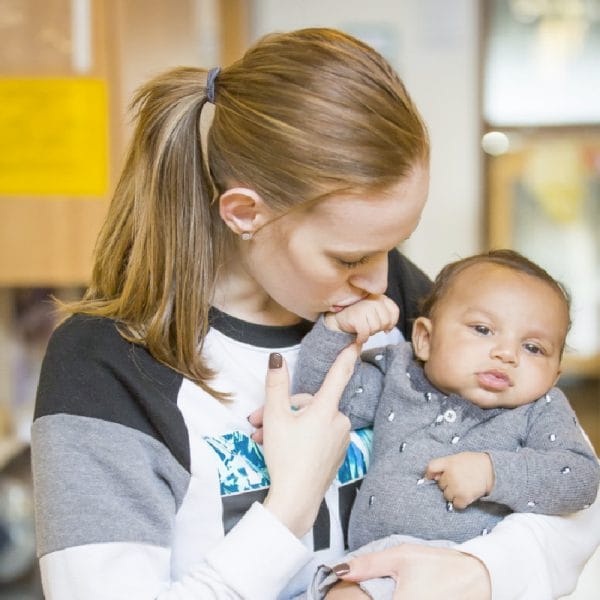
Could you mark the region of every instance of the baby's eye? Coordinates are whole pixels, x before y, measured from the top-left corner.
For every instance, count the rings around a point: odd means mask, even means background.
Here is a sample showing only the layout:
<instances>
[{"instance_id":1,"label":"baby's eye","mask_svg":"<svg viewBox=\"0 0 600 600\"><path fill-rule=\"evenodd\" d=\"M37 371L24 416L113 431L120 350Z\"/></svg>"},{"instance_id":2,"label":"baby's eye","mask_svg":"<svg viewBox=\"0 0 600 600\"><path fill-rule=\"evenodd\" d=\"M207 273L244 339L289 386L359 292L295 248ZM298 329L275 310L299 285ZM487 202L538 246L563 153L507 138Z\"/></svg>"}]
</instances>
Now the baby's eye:
<instances>
[{"instance_id":1,"label":"baby's eye","mask_svg":"<svg viewBox=\"0 0 600 600\"><path fill-rule=\"evenodd\" d=\"M532 343L525 343L523 346L527 352L536 355L541 355L545 354L544 350L539 345Z\"/></svg>"},{"instance_id":2,"label":"baby's eye","mask_svg":"<svg viewBox=\"0 0 600 600\"><path fill-rule=\"evenodd\" d=\"M478 333L482 335L490 335L492 332L490 328L484 325L478 324L473 326L473 329Z\"/></svg>"}]
</instances>

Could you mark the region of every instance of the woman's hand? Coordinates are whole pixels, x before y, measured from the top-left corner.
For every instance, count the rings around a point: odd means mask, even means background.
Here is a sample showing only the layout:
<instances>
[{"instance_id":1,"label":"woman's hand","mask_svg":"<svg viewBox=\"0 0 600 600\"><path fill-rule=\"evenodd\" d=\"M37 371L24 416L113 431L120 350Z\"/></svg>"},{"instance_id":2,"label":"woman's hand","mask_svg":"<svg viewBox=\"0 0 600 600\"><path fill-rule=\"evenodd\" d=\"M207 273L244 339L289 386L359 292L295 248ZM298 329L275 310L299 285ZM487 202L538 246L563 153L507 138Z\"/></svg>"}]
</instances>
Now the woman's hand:
<instances>
[{"instance_id":1,"label":"woman's hand","mask_svg":"<svg viewBox=\"0 0 600 600\"><path fill-rule=\"evenodd\" d=\"M402 544L382 551L361 555L333 568L344 581L360 581L385 576L392 577L396 582L393 600L404 600L416 598L420 600L437 600L442 597L446 600L491 600L491 586L489 574L484 564L474 557L452 549L408 544Z\"/></svg>"},{"instance_id":2,"label":"woman's hand","mask_svg":"<svg viewBox=\"0 0 600 600\"><path fill-rule=\"evenodd\" d=\"M338 355L319 390L303 410L293 412L290 407L289 378L286 364L280 354L271 355L266 381L266 400L263 413L263 453L272 483L263 505L273 513L299 538L312 527L321 502L343 459L349 442L350 420L338 410L340 397L352 374L359 352L355 345L350 345Z\"/></svg>"}]
</instances>

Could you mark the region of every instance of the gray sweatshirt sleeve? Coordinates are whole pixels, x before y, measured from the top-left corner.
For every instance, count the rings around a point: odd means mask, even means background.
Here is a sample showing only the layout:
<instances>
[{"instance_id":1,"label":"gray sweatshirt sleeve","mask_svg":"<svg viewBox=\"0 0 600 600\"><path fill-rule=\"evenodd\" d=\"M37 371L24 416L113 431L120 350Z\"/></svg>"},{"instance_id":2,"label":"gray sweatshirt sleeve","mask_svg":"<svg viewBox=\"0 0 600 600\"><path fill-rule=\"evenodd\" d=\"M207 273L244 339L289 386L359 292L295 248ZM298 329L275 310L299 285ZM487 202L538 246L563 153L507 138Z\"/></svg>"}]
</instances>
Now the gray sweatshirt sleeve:
<instances>
[{"instance_id":1,"label":"gray sweatshirt sleeve","mask_svg":"<svg viewBox=\"0 0 600 600\"><path fill-rule=\"evenodd\" d=\"M326 327L322 315L313 328L303 339L292 381L292 393L308 393L313 394L318 391L327 373L340 351L355 340L355 335L331 330ZM345 389L340 402L340 410L350 418L353 429L372 426L378 401L382 390L384 375L379 368L369 363L358 360L355 367L354 373Z\"/></svg>"},{"instance_id":2,"label":"gray sweatshirt sleeve","mask_svg":"<svg viewBox=\"0 0 600 600\"><path fill-rule=\"evenodd\" d=\"M587 507L595 501L600 475L600 466L593 449L585 437L565 395L557 388L553 388L546 396L536 401L531 407L525 438L519 451L489 451L495 473L496 482L492 493L481 500L503 503L516 512L530 512L553 515L570 513Z\"/></svg>"}]
</instances>

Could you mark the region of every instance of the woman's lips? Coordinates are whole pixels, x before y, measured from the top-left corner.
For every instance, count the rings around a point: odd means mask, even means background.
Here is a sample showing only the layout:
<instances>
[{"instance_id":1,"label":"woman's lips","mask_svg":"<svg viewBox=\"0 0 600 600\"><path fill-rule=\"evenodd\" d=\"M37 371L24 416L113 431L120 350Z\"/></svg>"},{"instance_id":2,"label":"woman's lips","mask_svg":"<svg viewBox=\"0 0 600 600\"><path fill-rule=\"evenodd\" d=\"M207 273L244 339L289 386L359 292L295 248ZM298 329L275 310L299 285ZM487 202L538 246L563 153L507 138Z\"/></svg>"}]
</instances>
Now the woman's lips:
<instances>
[{"instance_id":1,"label":"woman's lips","mask_svg":"<svg viewBox=\"0 0 600 600\"><path fill-rule=\"evenodd\" d=\"M334 305L336 306L332 306L330 312L336 313L342 311L345 307L346 306Z\"/></svg>"},{"instance_id":2,"label":"woman's lips","mask_svg":"<svg viewBox=\"0 0 600 600\"><path fill-rule=\"evenodd\" d=\"M353 299L349 299L345 300L340 303L331 306L329 311L335 313L339 312L348 307L362 300L367 297L366 294L365 296Z\"/></svg>"},{"instance_id":3,"label":"woman's lips","mask_svg":"<svg viewBox=\"0 0 600 600\"><path fill-rule=\"evenodd\" d=\"M480 386L491 391L503 391L510 387L512 383L508 375L502 371L494 370L477 373L477 378Z\"/></svg>"}]
</instances>

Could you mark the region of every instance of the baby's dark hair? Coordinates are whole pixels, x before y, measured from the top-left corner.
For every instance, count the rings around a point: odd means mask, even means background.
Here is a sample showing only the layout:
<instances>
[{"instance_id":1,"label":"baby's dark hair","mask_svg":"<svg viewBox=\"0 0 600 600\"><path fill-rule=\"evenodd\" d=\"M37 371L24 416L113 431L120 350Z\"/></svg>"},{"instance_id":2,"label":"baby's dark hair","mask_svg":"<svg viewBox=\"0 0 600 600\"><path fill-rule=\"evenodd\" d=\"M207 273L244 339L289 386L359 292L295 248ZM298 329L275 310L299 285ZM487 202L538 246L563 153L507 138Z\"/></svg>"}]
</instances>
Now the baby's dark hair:
<instances>
[{"instance_id":1,"label":"baby's dark hair","mask_svg":"<svg viewBox=\"0 0 600 600\"><path fill-rule=\"evenodd\" d=\"M430 318L437 305L449 290L456 276L467 268L476 264L493 263L534 277L550 285L564 301L569 315L568 319L567 332L571 325L570 316L571 297L569 293L564 286L540 266L514 250L508 249L497 249L467 257L445 265L437 276L430 291L419 303L420 315Z\"/></svg>"}]
</instances>

